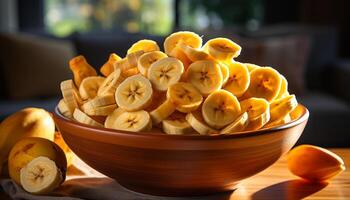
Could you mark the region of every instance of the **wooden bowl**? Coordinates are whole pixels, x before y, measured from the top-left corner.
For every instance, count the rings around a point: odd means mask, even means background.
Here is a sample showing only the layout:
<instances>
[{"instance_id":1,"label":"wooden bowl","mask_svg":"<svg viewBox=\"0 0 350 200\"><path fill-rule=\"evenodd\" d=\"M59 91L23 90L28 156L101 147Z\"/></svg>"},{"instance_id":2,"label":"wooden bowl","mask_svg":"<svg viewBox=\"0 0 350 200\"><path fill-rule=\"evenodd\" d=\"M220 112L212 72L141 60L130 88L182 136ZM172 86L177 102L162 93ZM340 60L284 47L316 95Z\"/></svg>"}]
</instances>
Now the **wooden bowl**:
<instances>
[{"instance_id":1,"label":"wooden bowl","mask_svg":"<svg viewBox=\"0 0 350 200\"><path fill-rule=\"evenodd\" d=\"M156 195L174 196L195 195L202 195L233 190L240 181L254 175L270 166L284 154L291 149L301 135L309 117L309 111L300 104L292 114L293 122L274 128L229 135L204 136L200 135L167 135L157 131L145 133L135 133L102 128L91 127L68 119L62 116L56 108L54 115L54 119L65 140L70 148L84 161L94 169L114 179L127 188L138 192Z\"/></svg>"}]
</instances>

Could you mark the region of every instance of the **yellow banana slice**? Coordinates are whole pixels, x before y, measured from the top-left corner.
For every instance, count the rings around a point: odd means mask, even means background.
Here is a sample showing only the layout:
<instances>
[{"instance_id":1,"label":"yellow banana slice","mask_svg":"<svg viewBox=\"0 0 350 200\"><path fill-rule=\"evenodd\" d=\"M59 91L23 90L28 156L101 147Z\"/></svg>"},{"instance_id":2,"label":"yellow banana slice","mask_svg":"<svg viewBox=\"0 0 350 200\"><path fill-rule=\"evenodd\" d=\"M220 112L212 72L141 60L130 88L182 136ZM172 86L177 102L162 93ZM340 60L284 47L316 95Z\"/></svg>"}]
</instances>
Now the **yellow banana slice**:
<instances>
[{"instance_id":1,"label":"yellow banana slice","mask_svg":"<svg viewBox=\"0 0 350 200\"><path fill-rule=\"evenodd\" d=\"M141 110L147 107L151 102L153 93L152 86L149 80L140 74L129 77L122 82L118 87L115 94L115 98L118 105L120 107L128 111L132 111Z\"/></svg>"},{"instance_id":2,"label":"yellow banana slice","mask_svg":"<svg viewBox=\"0 0 350 200\"><path fill-rule=\"evenodd\" d=\"M170 86L167 92L167 98L175 105L177 110L184 113L188 113L198 109L201 104L203 100L203 98L199 91L189 83L181 82L174 84Z\"/></svg>"},{"instance_id":3,"label":"yellow banana slice","mask_svg":"<svg viewBox=\"0 0 350 200\"><path fill-rule=\"evenodd\" d=\"M100 72L105 76L107 77L108 76L114 71L114 67L115 63L123 59L116 54L114 53L111 54L110 55L108 61L100 68Z\"/></svg>"},{"instance_id":4,"label":"yellow banana slice","mask_svg":"<svg viewBox=\"0 0 350 200\"><path fill-rule=\"evenodd\" d=\"M247 112L248 114L248 124L245 130L249 131L252 130L257 130L263 127L270 119L269 104L265 99L261 98L250 98L240 102L240 104L242 112Z\"/></svg>"},{"instance_id":5,"label":"yellow banana slice","mask_svg":"<svg viewBox=\"0 0 350 200\"><path fill-rule=\"evenodd\" d=\"M111 104L113 105L101 106L96 107L90 108L92 107L82 108L85 113L91 116L107 116L111 113L117 108L116 104Z\"/></svg>"},{"instance_id":6,"label":"yellow banana slice","mask_svg":"<svg viewBox=\"0 0 350 200\"><path fill-rule=\"evenodd\" d=\"M187 116L184 114L179 112L175 112L172 114L166 119L162 121L162 127L163 131L167 134L174 135L179 135L190 134L195 133L195 132L191 126L187 121L185 118Z\"/></svg>"},{"instance_id":7,"label":"yellow banana slice","mask_svg":"<svg viewBox=\"0 0 350 200\"><path fill-rule=\"evenodd\" d=\"M155 41L147 39L144 39L140 40L135 43L128 49L127 54L130 54L137 51L143 50L144 52L159 51L160 49L158 45Z\"/></svg>"},{"instance_id":8,"label":"yellow banana slice","mask_svg":"<svg viewBox=\"0 0 350 200\"><path fill-rule=\"evenodd\" d=\"M57 108L58 106L58 109L62 115L66 116L64 117L72 118L72 112L70 112L70 111L64 100L65 99L61 99L59 102Z\"/></svg>"},{"instance_id":9,"label":"yellow banana slice","mask_svg":"<svg viewBox=\"0 0 350 200\"><path fill-rule=\"evenodd\" d=\"M208 135L217 134L218 132L218 131L208 126L205 122L203 118L201 113L198 110L187 114L186 117L187 122L191 125L191 127L195 130L201 135Z\"/></svg>"},{"instance_id":10,"label":"yellow banana slice","mask_svg":"<svg viewBox=\"0 0 350 200\"><path fill-rule=\"evenodd\" d=\"M167 100L164 102L158 107L154 110L150 112L150 114L152 121L154 125L158 124L162 121L167 118L174 112L175 112L176 108L174 104L169 100Z\"/></svg>"},{"instance_id":11,"label":"yellow banana slice","mask_svg":"<svg viewBox=\"0 0 350 200\"><path fill-rule=\"evenodd\" d=\"M68 108L70 113L73 113L75 108L79 107L79 105L82 101L79 95L79 93L72 80L64 80L66 81L62 81L60 85L62 95L65 102Z\"/></svg>"},{"instance_id":12,"label":"yellow banana slice","mask_svg":"<svg viewBox=\"0 0 350 200\"><path fill-rule=\"evenodd\" d=\"M185 43L182 42L178 44L177 47L179 49L193 62L200 60L205 60L210 59L210 55L207 53L199 49L194 48L185 44Z\"/></svg>"},{"instance_id":13,"label":"yellow banana slice","mask_svg":"<svg viewBox=\"0 0 350 200\"><path fill-rule=\"evenodd\" d=\"M177 45L180 43L196 49L201 47L202 45L202 39L200 36L193 32L185 31L178 31L180 32L173 33L166 38L164 42L164 49L166 54L170 56L174 56L175 57L174 53L177 53L175 52L180 50L178 48L177 50Z\"/></svg>"},{"instance_id":14,"label":"yellow banana slice","mask_svg":"<svg viewBox=\"0 0 350 200\"><path fill-rule=\"evenodd\" d=\"M123 73L122 73L125 78L139 74L139 71L137 67L133 67L135 68L131 68L123 71Z\"/></svg>"},{"instance_id":15,"label":"yellow banana slice","mask_svg":"<svg viewBox=\"0 0 350 200\"><path fill-rule=\"evenodd\" d=\"M178 59L170 57L166 57L155 62L149 67L148 72L148 77L149 79L152 83L155 89L159 90L160 91L166 91L170 85L177 83L180 79L184 71L184 67L182 63Z\"/></svg>"},{"instance_id":16,"label":"yellow banana slice","mask_svg":"<svg viewBox=\"0 0 350 200\"><path fill-rule=\"evenodd\" d=\"M116 69L117 68L121 69L122 73L123 72L129 69L137 67L138 60L144 53L144 51L142 50L138 51L136 51L126 55L126 57L118 61L114 64L114 68Z\"/></svg>"},{"instance_id":17,"label":"yellow banana slice","mask_svg":"<svg viewBox=\"0 0 350 200\"><path fill-rule=\"evenodd\" d=\"M229 76L228 80L224 86L223 85L223 89L227 90L233 94L237 97L241 97L247 90L249 86L250 82L250 76L248 71L246 67L242 64L238 62L231 62L226 66L228 66L229 72Z\"/></svg>"},{"instance_id":18,"label":"yellow banana slice","mask_svg":"<svg viewBox=\"0 0 350 200\"><path fill-rule=\"evenodd\" d=\"M249 72L249 73L253 70L257 68L259 68L261 67L255 64L248 63L244 63L244 64L248 70Z\"/></svg>"},{"instance_id":19,"label":"yellow banana slice","mask_svg":"<svg viewBox=\"0 0 350 200\"><path fill-rule=\"evenodd\" d=\"M210 56L214 57L215 59L222 60L231 60L239 56L241 51L241 47L240 46L229 39L225 38L216 38L208 41L205 45L205 50L206 48Z\"/></svg>"},{"instance_id":20,"label":"yellow banana slice","mask_svg":"<svg viewBox=\"0 0 350 200\"><path fill-rule=\"evenodd\" d=\"M84 100L91 99L97 96L97 93L99 88L102 84L104 82L105 78L100 76L89 76L91 77L86 77L81 83L79 87L79 93L82 99Z\"/></svg>"},{"instance_id":21,"label":"yellow banana slice","mask_svg":"<svg viewBox=\"0 0 350 200\"><path fill-rule=\"evenodd\" d=\"M241 112L240 104L236 97L231 93L225 90L219 90L212 93L207 97L202 106L202 115L206 123L212 127L216 129L220 129L230 124L238 117Z\"/></svg>"},{"instance_id":22,"label":"yellow banana slice","mask_svg":"<svg viewBox=\"0 0 350 200\"><path fill-rule=\"evenodd\" d=\"M229 69L227 65L223 63L219 63L221 73L223 78L222 83L222 85L226 84L229 78Z\"/></svg>"},{"instance_id":23,"label":"yellow banana slice","mask_svg":"<svg viewBox=\"0 0 350 200\"><path fill-rule=\"evenodd\" d=\"M80 55L80 56L75 57L69 61L70 68L73 73L74 77L74 81L77 86L78 88L83 79L90 76L96 76L97 74L95 69L86 61L85 57Z\"/></svg>"},{"instance_id":24,"label":"yellow banana slice","mask_svg":"<svg viewBox=\"0 0 350 200\"><path fill-rule=\"evenodd\" d=\"M147 131L151 130L152 126L152 122L151 121L150 116L147 111L141 110L140 111L136 111L130 112L126 111L118 115L113 123L111 123L111 127L108 128L119 130L135 132Z\"/></svg>"},{"instance_id":25,"label":"yellow banana slice","mask_svg":"<svg viewBox=\"0 0 350 200\"><path fill-rule=\"evenodd\" d=\"M111 128L115 125L113 125L119 115L127 111L123 109L119 107L119 108L114 109L114 111L109 114L106 118L105 122L104 123L105 128Z\"/></svg>"},{"instance_id":26,"label":"yellow banana slice","mask_svg":"<svg viewBox=\"0 0 350 200\"><path fill-rule=\"evenodd\" d=\"M104 81L99 88L97 94L97 96L114 95L114 94L116 90L119 85L125 78L121 72L121 70L119 69L115 69Z\"/></svg>"},{"instance_id":27,"label":"yellow banana slice","mask_svg":"<svg viewBox=\"0 0 350 200\"><path fill-rule=\"evenodd\" d=\"M278 94L281 87L282 80L280 74L274 69L270 67L262 67L254 69L250 73L250 84L246 94L248 98L251 97L265 98L266 100L270 102L276 98Z\"/></svg>"},{"instance_id":28,"label":"yellow banana slice","mask_svg":"<svg viewBox=\"0 0 350 200\"><path fill-rule=\"evenodd\" d=\"M285 97L289 95L288 88L288 83L286 79L283 75L280 75L282 80L280 89L278 94L276 98L277 99L279 99Z\"/></svg>"},{"instance_id":29,"label":"yellow banana slice","mask_svg":"<svg viewBox=\"0 0 350 200\"><path fill-rule=\"evenodd\" d=\"M249 121L248 120L248 116L247 112L245 112L242 114L233 122L220 131L220 134L235 134L237 132L243 131L246 127L247 126Z\"/></svg>"},{"instance_id":30,"label":"yellow banana slice","mask_svg":"<svg viewBox=\"0 0 350 200\"><path fill-rule=\"evenodd\" d=\"M166 58L167 56L166 54L160 51L151 51L153 52L148 52L144 54L139 58L138 62L137 67L140 73L146 77L147 77L147 73L150 66L155 62L163 58Z\"/></svg>"},{"instance_id":31,"label":"yellow banana slice","mask_svg":"<svg viewBox=\"0 0 350 200\"><path fill-rule=\"evenodd\" d=\"M288 96L275 100L270 104L270 120L273 121L280 120L284 118L298 106L298 103L296 99L295 95L288 95Z\"/></svg>"},{"instance_id":32,"label":"yellow banana slice","mask_svg":"<svg viewBox=\"0 0 350 200\"><path fill-rule=\"evenodd\" d=\"M221 88L223 80L223 78L219 64L213 61L209 60L204 60L202 61L197 61L191 64L188 69L186 73L187 79L193 86L199 90L202 95L206 96L215 91Z\"/></svg>"},{"instance_id":33,"label":"yellow banana slice","mask_svg":"<svg viewBox=\"0 0 350 200\"><path fill-rule=\"evenodd\" d=\"M103 127L103 125L93 119L85 113L80 110L81 109L76 108L73 113L73 118L77 121L81 123L97 127Z\"/></svg>"},{"instance_id":34,"label":"yellow banana slice","mask_svg":"<svg viewBox=\"0 0 350 200\"><path fill-rule=\"evenodd\" d=\"M114 95L110 95L112 94L108 95L102 96L97 96L94 98L86 102L81 106L84 111L87 110L91 110L97 107L109 106L110 105L116 104L116 101Z\"/></svg>"},{"instance_id":35,"label":"yellow banana slice","mask_svg":"<svg viewBox=\"0 0 350 200\"><path fill-rule=\"evenodd\" d=\"M280 120L270 121L262 128L270 128L282 125L287 123L291 121L292 120L290 116L291 115L287 115L282 119Z\"/></svg>"}]
</instances>

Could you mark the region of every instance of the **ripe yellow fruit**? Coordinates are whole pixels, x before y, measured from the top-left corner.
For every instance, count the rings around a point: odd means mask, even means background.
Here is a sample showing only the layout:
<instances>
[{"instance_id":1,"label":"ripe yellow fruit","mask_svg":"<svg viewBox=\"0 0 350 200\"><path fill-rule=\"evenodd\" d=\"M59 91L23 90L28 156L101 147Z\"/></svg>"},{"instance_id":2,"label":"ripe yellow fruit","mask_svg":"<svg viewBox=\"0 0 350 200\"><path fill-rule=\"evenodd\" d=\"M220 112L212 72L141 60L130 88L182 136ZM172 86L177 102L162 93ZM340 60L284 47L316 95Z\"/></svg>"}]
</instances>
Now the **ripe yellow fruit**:
<instances>
[{"instance_id":1,"label":"ripe yellow fruit","mask_svg":"<svg viewBox=\"0 0 350 200\"><path fill-rule=\"evenodd\" d=\"M26 108L15 113L6 118L0 125L0 173L2 165L6 162L9 153L14 144L19 140L24 137L40 137L48 139L53 141L54 137L55 129L55 125L53 120L51 116L48 112L43 109L35 108Z\"/></svg>"},{"instance_id":2,"label":"ripe yellow fruit","mask_svg":"<svg viewBox=\"0 0 350 200\"><path fill-rule=\"evenodd\" d=\"M313 182L321 182L330 179L345 170L345 166L343 160L339 156L328 150L323 148L311 145L301 145L289 151L288 158L288 167L291 172L295 175Z\"/></svg>"},{"instance_id":3,"label":"ripe yellow fruit","mask_svg":"<svg viewBox=\"0 0 350 200\"><path fill-rule=\"evenodd\" d=\"M63 176L65 176L67 167L67 161L64 153L62 149L58 145L51 141L43 138L35 137L26 137L16 143L11 150L9 155L8 164L9 174L12 180L19 184L20 184L20 172L22 168L26 166L29 162L38 157L43 156L48 158L54 161L62 173Z\"/></svg>"}]
</instances>

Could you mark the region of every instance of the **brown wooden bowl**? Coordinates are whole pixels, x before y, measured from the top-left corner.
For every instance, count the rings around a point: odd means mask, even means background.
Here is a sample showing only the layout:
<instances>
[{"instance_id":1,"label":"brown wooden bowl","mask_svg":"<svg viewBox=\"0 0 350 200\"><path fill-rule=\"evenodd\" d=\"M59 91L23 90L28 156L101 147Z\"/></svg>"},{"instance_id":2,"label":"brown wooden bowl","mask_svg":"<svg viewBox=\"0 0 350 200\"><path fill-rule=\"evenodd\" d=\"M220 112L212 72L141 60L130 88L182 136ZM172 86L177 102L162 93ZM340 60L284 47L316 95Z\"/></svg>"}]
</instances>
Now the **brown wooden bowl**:
<instances>
[{"instance_id":1,"label":"brown wooden bowl","mask_svg":"<svg viewBox=\"0 0 350 200\"><path fill-rule=\"evenodd\" d=\"M254 175L270 166L284 154L291 149L301 135L309 117L309 111L300 104L292 114L293 122L274 128L229 135L204 136L200 135L167 135L157 131L145 133L135 133L102 128L91 127L68 119L61 115L56 108L54 115L54 119L64 139L72 150L84 161L94 169L114 179L125 187L138 192L156 195L176 196L193 195L200 195L233 190L240 181Z\"/></svg>"}]
</instances>

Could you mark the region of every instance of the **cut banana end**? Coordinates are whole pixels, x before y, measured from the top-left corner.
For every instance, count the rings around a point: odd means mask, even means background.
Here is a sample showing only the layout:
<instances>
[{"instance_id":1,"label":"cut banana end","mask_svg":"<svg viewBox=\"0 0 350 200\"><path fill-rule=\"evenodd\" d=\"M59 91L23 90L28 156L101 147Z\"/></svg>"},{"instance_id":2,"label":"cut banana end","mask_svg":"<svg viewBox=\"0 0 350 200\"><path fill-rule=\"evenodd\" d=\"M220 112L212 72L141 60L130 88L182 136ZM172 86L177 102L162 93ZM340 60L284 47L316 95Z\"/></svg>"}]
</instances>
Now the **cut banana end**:
<instances>
[{"instance_id":1,"label":"cut banana end","mask_svg":"<svg viewBox=\"0 0 350 200\"><path fill-rule=\"evenodd\" d=\"M134 132L147 131L151 130L152 126L152 122L150 116L147 111L141 110L140 111L128 112L126 111L122 113L117 114L115 121L111 122L110 123L108 128L112 128L112 129L128 131Z\"/></svg>"},{"instance_id":2,"label":"cut banana end","mask_svg":"<svg viewBox=\"0 0 350 200\"><path fill-rule=\"evenodd\" d=\"M249 131L251 130L255 130L259 129L265 125L270 119L269 103L264 99L262 98L250 98L240 102L240 104L242 112L247 112L248 114L248 124L245 130Z\"/></svg>"},{"instance_id":3,"label":"cut banana end","mask_svg":"<svg viewBox=\"0 0 350 200\"><path fill-rule=\"evenodd\" d=\"M72 118L72 114L68 108L68 107L65 102L64 99L61 99L58 104L58 109L62 115L66 116L64 117Z\"/></svg>"},{"instance_id":4,"label":"cut banana end","mask_svg":"<svg viewBox=\"0 0 350 200\"><path fill-rule=\"evenodd\" d=\"M169 100L167 100L164 102L157 108L151 112L150 113L151 118L154 125L158 124L162 121L167 118L174 112L175 112L176 108L174 104Z\"/></svg>"},{"instance_id":5,"label":"cut banana end","mask_svg":"<svg viewBox=\"0 0 350 200\"><path fill-rule=\"evenodd\" d=\"M234 62L227 63L227 64L229 71L228 80L224 86L223 89L227 90L233 94L237 97L241 97L247 90L249 86L250 82L250 76L246 66L238 62Z\"/></svg>"},{"instance_id":6,"label":"cut banana end","mask_svg":"<svg viewBox=\"0 0 350 200\"><path fill-rule=\"evenodd\" d=\"M91 76L86 78L84 78L79 87L79 93L82 99L84 100L91 99L97 96L97 93L99 88L102 84L104 82L105 78L100 76Z\"/></svg>"},{"instance_id":7,"label":"cut banana end","mask_svg":"<svg viewBox=\"0 0 350 200\"><path fill-rule=\"evenodd\" d=\"M159 90L160 91L166 91L170 85L177 83L180 79L184 71L184 67L181 61L175 58L170 57L166 57L155 62L150 66L147 73L149 79L152 83L155 89Z\"/></svg>"},{"instance_id":8,"label":"cut banana end","mask_svg":"<svg viewBox=\"0 0 350 200\"><path fill-rule=\"evenodd\" d=\"M203 100L203 98L199 91L189 83L181 82L180 82L170 86L167 92L167 98L175 105L177 110L184 113L188 113L198 109L201 104Z\"/></svg>"},{"instance_id":9,"label":"cut banana end","mask_svg":"<svg viewBox=\"0 0 350 200\"><path fill-rule=\"evenodd\" d=\"M125 78L122 74L120 69L115 69L103 82L99 88L97 94L98 96L113 95L115 95L114 94L116 90L119 85Z\"/></svg>"},{"instance_id":10,"label":"cut banana end","mask_svg":"<svg viewBox=\"0 0 350 200\"><path fill-rule=\"evenodd\" d=\"M237 132L243 131L247 126L249 121L248 120L248 116L247 112L245 112L239 116L234 122L227 126L219 132L221 133L219 134L235 134Z\"/></svg>"},{"instance_id":11,"label":"cut banana end","mask_svg":"<svg viewBox=\"0 0 350 200\"><path fill-rule=\"evenodd\" d=\"M142 50L145 52L159 51L160 49L158 45L155 41L147 39L142 39L144 40L140 40L135 43L128 49L127 54L132 54L130 53L136 52Z\"/></svg>"},{"instance_id":12,"label":"cut banana end","mask_svg":"<svg viewBox=\"0 0 350 200\"><path fill-rule=\"evenodd\" d=\"M20 181L22 186L27 192L35 194L46 194L52 191L58 187L64 181L64 177L60 169L56 166L55 162L46 157L41 156L34 159L28 163L25 167L21 169L20 174Z\"/></svg>"},{"instance_id":13,"label":"cut banana end","mask_svg":"<svg viewBox=\"0 0 350 200\"><path fill-rule=\"evenodd\" d=\"M147 107L151 102L153 94L152 86L149 80L140 74L129 77L122 82L118 87L115 94L115 99L119 107L120 107L128 111L142 110L143 109Z\"/></svg>"},{"instance_id":14,"label":"cut banana end","mask_svg":"<svg viewBox=\"0 0 350 200\"><path fill-rule=\"evenodd\" d=\"M202 106L202 115L206 123L212 127L218 129L220 129L230 124L238 117L241 112L241 110L239 102L235 96L231 93L225 90L218 90L209 95L204 102Z\"/></svg>"},{"instance_id":15,"label":"cut banana end","mask_svg":"<svg viewBox=\"0 0 350 200\"><path fill-rule=\"evenodd\" d=\"M77 108L76 108L73 113L73 118L79 122L85 124L92 126L99 127L103 127L103 125L93 119L85 113L80 110Z\"/></svg>"},{"instance_id":16,"label":"cut banana end","mask_svg":"<svg viewBox=\"0 0 350 200\"><path fill-rule=\"evenodd\" d=\"M139 58L138 62L137 67L140 73L146 77L147 77L149 67L155 62L163 58L166 58L167 56L166 54L160 51L151 51L153 52L148 52L144 54Z\"/></svg>"},{"instance_id":17,"label":"cut banana end","mask_svg":"<svg viewBox=\"0 0 350 200\"><path fill-rule=\"evenodd\" d=\"M270 105L270 111L271 121L281 120L283 119L298 106L298 103L296 99L295 95L289 95L283 98L273 101Z\"/></svg>"},{"instance_id":18,"label":"cut banana end","mask_svg":"<svg viewBox=\"0 0 350 200\"><path fill-rule=\"evenodd\" d=\"M201 61L197 61L191 64L188 69L186 73L187 80L195 87L196 87L203 96L206 96L215 91L221 88L223 82L223 78L219 64L213 61L209 60L203 60Z\"/></svg>"},{"instance_id":19,"label":"cut banana end","mask_svg":"<svg viewBox=\"0 0 350 200\"><path fill-rule=\"evenodd\" d=\"M189 113L186 115L186 119L187 121L192 127L195 130L201 135L208 135L217 134L218 132L217 130L213 129L210 127L205 123L203 118L200 112L196 111Z\"/></svg>"},{"instance_id":20,"label":"cut banana end","mask_svg":"<svg viewBox=\"0 0 350 200\"><path fill-rule=\"evenodd\" d=\"M239 56L241 51L241 47L237 44L230 40L226 38L216 38L208 41L205 45L208 52L211 56L219 60L231 60Z\"/></svg>"},{"instance_id":21,"label":"cut banana end","mask_svg":"<svg viewBox=\"0 0 350 200\"><path fill-rule=\"evenodd\" d=\"M163 131L167 134L174 135L178 135L191 134L195 133L195 132L192 127L187 121L186 119L186 115L182 113L176 112L175 112L166 119L162 121L162 127Z\"/></svg>"}]
</instances>

